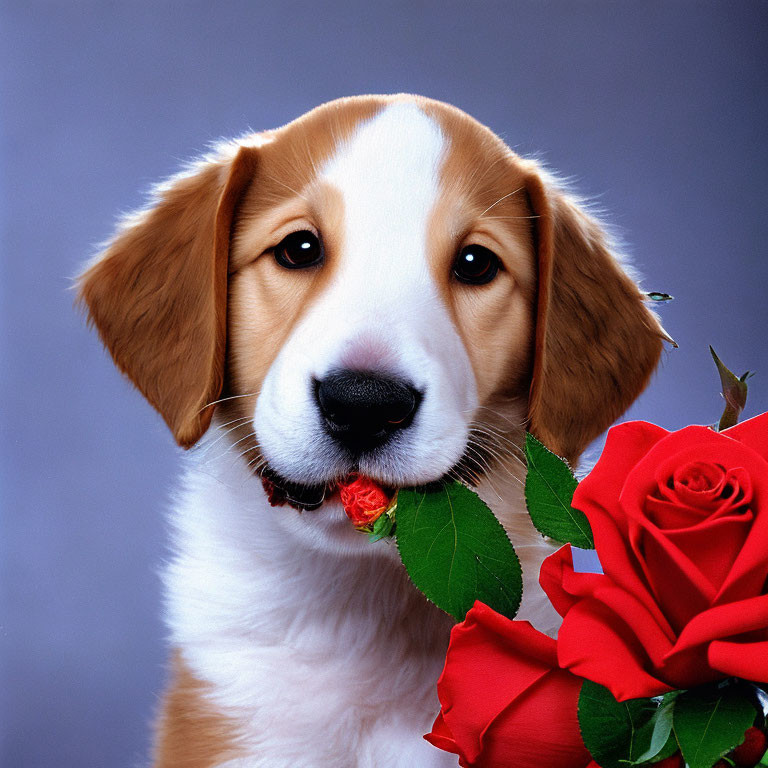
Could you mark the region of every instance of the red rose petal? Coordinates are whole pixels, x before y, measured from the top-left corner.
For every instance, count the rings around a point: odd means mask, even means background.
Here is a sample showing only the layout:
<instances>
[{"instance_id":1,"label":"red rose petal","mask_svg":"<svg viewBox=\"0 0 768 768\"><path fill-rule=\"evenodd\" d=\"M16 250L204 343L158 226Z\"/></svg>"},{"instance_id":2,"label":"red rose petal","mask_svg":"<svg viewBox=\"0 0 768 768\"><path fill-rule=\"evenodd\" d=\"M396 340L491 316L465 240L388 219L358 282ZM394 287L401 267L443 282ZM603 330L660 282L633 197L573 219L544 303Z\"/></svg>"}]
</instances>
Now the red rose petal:
<instances>
[{"instance_id":1,"label":"red rose petal","mask_svg":"<svg viewBox=\"0 0 768 768\"><path fill-rule=\"evenodd\" d=\"M768 628L768 594L745 600L714 607L694 617L681 633L669 655L683 651L719 639L733 638L734 636Z\"/></svg>"},{"instance_id":2,"label":"red rose petal","mask_svg":"<svg viewBox=\"0 0 768 768\"><path fill-rule=\"evenodd\" d=\"M592 598L603 605L617 617L616 621L630 629L631 635L639 640L651 663L660 663L671 648L675 639L675 633L663 618L649 611L647 606L634 595L614 583L611 578L603 574L575 573L569 544L543 561L540 573L540 582L556 609L562 609L561 615L565 615L571 607L584 598ZM657 623L657 618L661 618L661 623Z\"/></svg>"},{"instance_id":3,"label":"red rose petal","mask_svg":"<svg viewBox=\"0 0 768 768\"><path fill-rule=\"evenodd\" d=\"M569 669L575 674L592 680L608 688L618 701L656 696L674 689L655 677L644 668L647 657L640 643L618 616L595 599L586 599L581 601L569 611L558 633L558 656L561 666Z\"/></svg>"},{"instance_id":4,"label":"red rose petal","mask_svg":"<svg viewBox=\"0 0 768 768\"><path fill-rule=\"evenodd\" d=\"M666 538L687 556L692 552L696 559L696 566L709 575L711 567L723 571L732 564L745 541L754 521L754 512L748 508L740 511L730 510L730 514L718 512L694 526L660 529L647 519L642 526L657 538ZM699 541L694 541L688 546L685 540L686 536L698 537ZM706 557L709 550L719 553L714 557ZM724 546L730 539L734 539L732 546Z\"/></svg>"},{"instance_id":5,"label":"red rose petal","mask_svg":"<svg viewBox=\"0 0 768 768\"><path fill-rule=\"evenodd\" d=\"M600 535L598 529L603 521L602 515L594 522L590 516L590 511L593 507L603 511L614 507L620 495L626 477L632 469L653 446L670 434L666 429L642 421L620 423L608 431L604 448L600 458L588 476L579 483L573 498L573 506L587 514L596 537ZM590 509L585 509L580 503L582 499ZM616 521L619 527L623 529L622 521Z\"/></svg>"},{"instance_id":6,"label":"red rose petal","mask_svg":"<svg viewBox=\"0 0 768 768\"><path fill-rule=\"evenodd\" d=\"M451 631L450 649L445 668L438 683L438 693L443 709L444 720L469 763L476 761L482 750L482 734L487 725L517 697L548 671L556 661L555 640L540 634L528 622L512 622L481 603L475 603L464 621ZM519 659L509 676L504 674L510 667L510 658ZM531 642L531 653L523 652L527 641ZM470 677L463 670L471 670Z\"/></svg>"},{"instance_id":7,"label":"red rose petal","mask_svg":"<svg viewBox=\"0 0 768 768\"><path fill-rule=\"evenodd\" d=\"M539 583L557 612L563 617L577 603L579 599L593 595L595 590L606 581L604 574L574 574L571 544L566 544L544 560L540 568Z\"/></svg>"},{"instance_id":8,"label":"red rose petal","mask_svg":"<svg viewBox=\"0 0 768 768\"><path fill-rule=\"evenodd\" d=\"M768 556L768 413L721 433L696 425L671 433L641 422L612 428L599 462L577 488L572 505L588 515L604 575L574 573L569 549L561 549L542 564L540 583L564 620L557 640L560 664L609 688L619 700L656 695L672 688L686 688L732 676L768 683Z\"/></svg>"},{"instance_id":9,"label":"red rose petal","mask_svg":"<svg viewBox=\"0 0 768 768\"><path fill-rule=\"evenodd\" d=\"M483 758L479 764L485 768L550 768L580 768L588 763L590 756L583 744L578 724L577 703L583 680L570 673L555 667L517 698L487 726L482 735Z\"/></svg>"},{"instance_id":10,"label":"red rose petal","mask_svg":"<svg viewBox=\"0 0 768 768\"><path fill-rule=\"evenodd\" d=\"M699 426L691 426L670 434L651 447L647 454L641 458L627 474L619 498L620 506L628 513L636 513L642 506L646 498L655 496L680 467L694 463L704 464L723 465L726 470L743 466L742 457L749 456L760 457L751 449L708 428Z\"/></svg>"},{"instance_id":11,"label":"red rose petal","mask_svg":"<svg viewBox=\"0 0 768 768\"><path fill-rule=\"evenodd\" d=\"M709 495L717 492L721 489L725 479L725 470L721 465L698 461L694 461L676 468L673 474L674 486L678 492L688 493L693 501L697 501L695 495Z\"/></svg>"},{"instance_id":12,"label":"red rose petal","mask_svg":"<svg viewBox=\"0 0 768 768\"><path fill-rule=\"evenodd\" d=\"M720 434L741 442L748 446L759 454L768 461L768 412L742 422L720 433Z\"/></svg>"},{"instance_id":13,"label":"red rose petal","mask_svg":"<svg viewBox=\"0 0 768 768\"><path fill-rule=\"evenodd\" d=\"M712 540L699 536L699 525L690 529L691 541L686 544L684 530L667 537L668 531L653 537L655 550L647 552L649 541L640 531L653 533L652 526L645 513L644 506L659 476L670 476L676 466L695 461L718 463L747 472L751 480L755 499L768 499L768 463L758 454L747 446L704 427L694 426L672 433L654 445L645 457L639 461L627 478L619 502L620 508L628 517L635 554L634 560L642 569L647 581L651 583L665 613L679 630L696 613L715 603L736 600L760 593L768 573L768 559L764 557L768 542L768 515L755 518L750 527L747 520L739 521L739 515L723 516L721 520L731 520L730 524L718 531L718 540L722 546L721 559L709 579L705 573L707 557L718 558L717 553L711 550ZM669 583L679 583L685 587L679 590L670 590ZM750 528L745 540L745 527Z\"/></svg>"},{"instance_id":14,"label":"red rose petal","mask_svg":"<svg viewBox=\"0 0 768 768\"><path fill-rule=\"evenodd\" d=\"M453 629L445 667L438 684L438 694L443 708L433 730L425 738L437 746L459 754L461 765L473 768L582 768L591 760L581 740L577 719L577 703L581 680L557 666L555 641L536 630L527 622L509 620L481 603L475 603L464 622Z\"/></svg>"},{"instance_id":15,"label":"red rose petal","mask_svg":"<svg viewBox=\"0 0 768 768\"><path fill-rule=\"evenodd\" d=\"M345 512L349 518L356 527L366 527L373 523L384 513L390 502L390 496L380 484L368 477L354 475L338 484L341 502Z\"/></svg>"},{"instance_id":16,"label":"red rose petal","mask_svg":"<svg viewBox=\"0 0 768 768\"><path fill-rule=\"evenodd\" d=\"M424 739L436 747L445 751L460 755L462 755L454 739L450 730L445 723L441 711L437 716L430 733L424 735Z\"/></svg>"},{"instance_id":17,"label":"red rose petal","mask_svg":"<svg viewBox=\"0 0 768 768\"><path fill-rule=\"evenodd\" d=\"M714 573L706 575L702 570L698 556L695 563L681 547L687 545L686 549L696 550L696 544L703 554L717 544L719 540L713 534L720 534L724 542L723 550L733 559L748 534L748 525L738 521L716 521L717 526L704 524L681 532L661 531L648 520L641 517L632 521L630 528L630 538L638 567L652 587L660 608L675 630L679 632L692 617L710 607L715 599L717 591L728 575L720 563ZM715 527L726 530L707 530ZM731 539L738 540L731 547ZM712 551L712 557L717 558L717 553ZM731 537L724 536L730 532Z\"/></svg>"},{"instance_id":18,"label":"red rose petal","mask_svg":"<svg viewBox=\"0 0 768 768\"><path fill-rule=\"evenodd\" d=\"M721 641L712 641L707 650L707 660L711 667L726 676L734 676L761 683L768 682L768 641L750 642L743 642Z\"/></svg>"}]
</instances>

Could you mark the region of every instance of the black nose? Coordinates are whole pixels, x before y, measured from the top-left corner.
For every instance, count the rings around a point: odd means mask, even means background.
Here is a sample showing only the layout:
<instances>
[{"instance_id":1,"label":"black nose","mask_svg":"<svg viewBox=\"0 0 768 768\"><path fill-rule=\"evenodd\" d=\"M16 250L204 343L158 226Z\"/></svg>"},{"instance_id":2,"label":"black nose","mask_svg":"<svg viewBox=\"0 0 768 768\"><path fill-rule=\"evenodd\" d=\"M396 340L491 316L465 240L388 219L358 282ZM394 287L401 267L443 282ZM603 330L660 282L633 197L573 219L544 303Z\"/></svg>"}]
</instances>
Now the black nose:
<instances>
[{"instance_id":1,"label":"black nose","mask_svg":"<svg viewBox=\"0 0 768 768\"><path fill-rule=\"evenodd\" d=\"M393 433L410 425L421 401L421 393L404 381L367 372L340 370L332 373L316 383L316 396L329 433L355 453L361 453L381 445L388 440Z\"/></svg>"}]
</instances>

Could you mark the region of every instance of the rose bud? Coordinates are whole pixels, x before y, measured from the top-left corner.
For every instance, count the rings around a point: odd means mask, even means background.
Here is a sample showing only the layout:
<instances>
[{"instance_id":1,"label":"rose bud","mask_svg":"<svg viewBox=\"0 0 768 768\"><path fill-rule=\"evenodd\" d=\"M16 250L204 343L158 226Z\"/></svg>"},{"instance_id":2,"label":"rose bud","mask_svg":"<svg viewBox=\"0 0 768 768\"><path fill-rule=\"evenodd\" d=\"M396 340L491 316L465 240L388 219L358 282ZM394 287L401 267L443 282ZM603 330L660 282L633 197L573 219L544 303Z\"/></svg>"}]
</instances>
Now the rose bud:
<instances>
[{"instance_id":1,"label":"rose bud","mask_svg":"<svg viewBox=\"0 0 768 768\"><path fill-rule=\"evenodd\" d=\"M391 494L387 493L375 480L362 476L353 475L338 484L342 505L345 512L357 530L367 531L378 518L388 509L391 499Z\"/></svg>"},{"instance_id":2,"label":"rose bud","mask_svg":"<svg viewBox=\"0 0 768 768\"><path fill-rule=\"evenodd\" d=\"M600 768L591 758L582 740L578 720L578 703L582 680L557 665L556 641L533 628L528 622L509 620L481 602L476 602L463 621L452 629L444 670L436 686L441 708L431 732L424 737L437 748L459 755L459 765L465 768Z\"/></svg>"},{"instance_id":3,"label":"rose bud","mask_svg":"<svg viewBox=\"0 0 768 768\"><path fill-rule=\"evenodd\" d=\"M759 729L755 727L749 727L745 733L745 738L741 745L735 748L732 752L730 756L736 765L745 768L751 768L759 762L765 753L768 745L768 740L763 732Z\"/></svg>"}]
</instances>

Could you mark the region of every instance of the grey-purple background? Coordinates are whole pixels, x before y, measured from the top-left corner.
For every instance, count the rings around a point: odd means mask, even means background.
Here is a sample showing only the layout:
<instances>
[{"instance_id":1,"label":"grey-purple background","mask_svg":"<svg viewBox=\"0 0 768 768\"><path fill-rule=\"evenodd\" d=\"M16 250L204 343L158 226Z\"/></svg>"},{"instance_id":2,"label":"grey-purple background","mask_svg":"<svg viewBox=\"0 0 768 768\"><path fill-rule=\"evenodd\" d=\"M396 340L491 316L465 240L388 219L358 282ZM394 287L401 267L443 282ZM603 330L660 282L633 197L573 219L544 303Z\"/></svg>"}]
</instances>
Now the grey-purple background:
<instances>
[{"instance_id":1,"label":"grey-purple background","mask_svg":"<svg viewBox=\"0 0 768 768\"><path fill-rule=\"evenodd\" d=\"M119 375L73 308L69 277L110 231L117 213L141 204L145 189L218 137L278 126L325 100L354 93L412 91L453 102L492 127L521 153L536 153L602 205L628 242L648 288L670 292L676 300L659 311L681 349L668 351L650 387L629 414L670 428L717 419L720 409L717 378L706 346L711 343L737 372L754 368L748 415L768 409L767 291L768 287L767 3L658 1L402 2L171 2L156 0L105 2L5 0L0 11L2 75L2 353L0 373L2 492L0 598L0 764L6 768L132 767L146 763L151 717L163 684L165 655L157 570L166 554L162 516L177 467L177 451L159 418Z\"/></svg>"}]
</instances>

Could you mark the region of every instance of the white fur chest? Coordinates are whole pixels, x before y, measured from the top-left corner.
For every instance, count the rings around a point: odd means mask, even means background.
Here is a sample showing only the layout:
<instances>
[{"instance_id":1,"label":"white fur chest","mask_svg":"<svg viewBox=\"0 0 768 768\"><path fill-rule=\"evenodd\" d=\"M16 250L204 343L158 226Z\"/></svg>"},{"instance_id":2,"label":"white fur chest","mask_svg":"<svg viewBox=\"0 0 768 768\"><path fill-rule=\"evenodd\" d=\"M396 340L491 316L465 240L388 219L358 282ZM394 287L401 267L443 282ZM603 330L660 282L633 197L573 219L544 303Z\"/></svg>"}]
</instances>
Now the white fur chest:
<instances>
[{"instance_id":1,"label":"white fur chest","mask_svg":"<svg viewBox=\"0 0 768 768\"><path fill-rule=\"evenodd\" d=\"M326 543L299 541L288 532L298 513L289 507L269 507L259 482L230 454L212 460L204 454L216 452L216 446L203 447L192 460L172 514L176 555L166 570L167 617L173 645L179 648L195 676L212 685L212 704L241 725L239 743L249 757L226 764L230 767L262 766L378 768L456 766L456 757L436 750L423 740L439 708L434 686L443 666L451 620L431 605L409 584L390 541L372 545L352 530L336 503L302 514L332 516L362 542L360 553L328 552ZM393 550L383 555L369 552L376 546Z\"/></svg>"}]
</instances>

